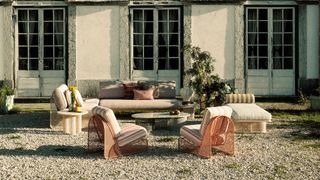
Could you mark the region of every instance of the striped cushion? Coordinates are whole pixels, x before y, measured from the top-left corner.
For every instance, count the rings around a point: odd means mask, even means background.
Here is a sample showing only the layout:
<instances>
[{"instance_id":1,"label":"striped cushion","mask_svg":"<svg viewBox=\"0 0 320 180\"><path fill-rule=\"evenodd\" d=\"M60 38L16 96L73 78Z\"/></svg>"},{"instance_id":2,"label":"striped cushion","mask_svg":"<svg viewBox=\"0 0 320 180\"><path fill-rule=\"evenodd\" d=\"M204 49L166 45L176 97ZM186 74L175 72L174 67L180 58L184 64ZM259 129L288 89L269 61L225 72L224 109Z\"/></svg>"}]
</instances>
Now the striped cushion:
<instances>
[{"instance_id":1,"label":"striped cushion","mask_svg":"<svg viewBox=\"0 0 320 180\"><path fill-rule=\"evenodd\" d=\"M84 103L83 99L79 91L77 89L75 92L75 100L78 105L82 107ZM68 106L68 108L71 104L71 91L69 90L68 89L65 93L66 98Z\"/></svg>"},{"instance_id":2,"label":"striped cushion","mask_svg":"<svg viewBox=\"0 0 320 180\"><path fill-rule=\"evenodd\" d=\"M92 109L92 113L93 115L97 114L104 118L105 120L106 121L110 123L114 132L114 133L117 138L119 134L121 130L121 129L117 120L112 110L101 106L97 106Z\"/></svg>"},{"instance_id":3,"label":"striped cushion","mask_svg":"<svg viewBox=\"0 0 320 180\"><path fill-rule=\"evenodd\" d=\"M65 96L65 91L69 90L68 89L68 86L64 84L61 85L54 90L52 95L54 99L54 100L57 110L63 110L67 108L67 102Z\"/></svg>"},{"instance_id":4,"label":"striped cushion","mask_svg":"<svg viewBox=\"0 0 320 180\"><path fill-rule=\"evenodd\" d=\"M123 125L117 140L118 140L118 144L121 148L122 147L131 143L142 138L147 137L147 132L145 128L144 127L133 124L125 124Z\"/></svg>"},{"instance_id":5,"label":"striped cushion","mask_svg":"<svg viewBox=\"0 0 320 180\"><path fill-rule=\"evenodd\" d=\"M201 135L204 135L206 127L211 121L213 117L218 116L222 116L220 115L226 116L230 118L231 118L232 110L230 107L226 106L220 106L218 107L212 107L206 108L201 125L200 130Z\"/></svg>"},{"instance_id":6,"label":"striped cushion","mask_svg":"<svg viewBox=\"0 0 320 180\"><path fill-rule=\"evenodd\" d=\"M255 103L255 99L254 94L227 94L226 97L226 103Z\"/></svg>"},{"instance_id":7,"label":"striped cushion","mask_svg":"<svg viewBox=\"0 0 320 180\"><path fill-rule=\"evenodd\" d=\"M195 145L199 145L201 143L202 137L200 133L200 124L196 124L198 125L187 125L183 126L180 130L180 135L184 137L190 141Z\"/></svg>"}]
</instances>

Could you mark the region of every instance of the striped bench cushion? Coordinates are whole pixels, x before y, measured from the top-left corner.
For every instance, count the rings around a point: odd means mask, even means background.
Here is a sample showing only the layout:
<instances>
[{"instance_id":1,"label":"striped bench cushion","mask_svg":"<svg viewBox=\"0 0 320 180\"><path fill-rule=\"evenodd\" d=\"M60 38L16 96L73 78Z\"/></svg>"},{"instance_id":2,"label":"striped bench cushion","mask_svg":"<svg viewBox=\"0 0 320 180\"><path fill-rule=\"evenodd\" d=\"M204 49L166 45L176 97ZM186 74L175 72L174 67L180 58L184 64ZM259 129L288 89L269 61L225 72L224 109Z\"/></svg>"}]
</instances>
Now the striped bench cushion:
<instances>
[{"instance_id":1,"label":"striped bench cushion","mask_svg":"<svg viewBox=\"0 0 320 180\"><path fill-rule=\"evenodd\" d=\"M124 124L122 127L119 137L117 138L119 147L122 147L131 143L137 140L142 138L147 137L147 132L145 128L144 127L133 124Z\"/></svg>"},{"instance_id":2,"label":"striped bench cushion","mask_svg":"<svg viewBox=\"0 0 320 180\"><path fill-rule=\"evenodd\" d=\"M226 97L226 103L255 103L255 99L254 94L227 94Z\"/></svg>"},{"instance_id":3,"label":"striped bench cushion","mask_svg":"<svg viewBox=\"0 0 320 180\"><path fill-rule=\"evenodd\" d=\"M200 124L196 124L198 125L187 125L183 126L180 130L180 134L183 138L184 137L190 141L195 145L200 145L201 141L202 141L202 137L200 131Z\"/></svg>"},{"instance_id":4,"label":"striped bench cushion","mask_svg":"<svg viewBox=\"0 0 320 180\"><path fill-rule=\"evenodd\" d=\"M272 116L270 113L260 107L255 104L242 104L234 103L236 104L231 103L226 105L233 109L232 118L234 121L245 122L249 122L262 121L271 122Z\"/></svg>"},{"instance_id":5,"label":"striped bench cushion","mask_svg":"<svg viewBox=\"0 0 320 180\"><path fill-rule=\"evenodd\" d=\"M117 138L120 133L121 129L119 124L112 110L111 109L100 106L97 106L92 109L92 114L95 115L97 114L104 118L104 120L110 123L114 132L113 132Z\"/></svg>"}]
</instances>

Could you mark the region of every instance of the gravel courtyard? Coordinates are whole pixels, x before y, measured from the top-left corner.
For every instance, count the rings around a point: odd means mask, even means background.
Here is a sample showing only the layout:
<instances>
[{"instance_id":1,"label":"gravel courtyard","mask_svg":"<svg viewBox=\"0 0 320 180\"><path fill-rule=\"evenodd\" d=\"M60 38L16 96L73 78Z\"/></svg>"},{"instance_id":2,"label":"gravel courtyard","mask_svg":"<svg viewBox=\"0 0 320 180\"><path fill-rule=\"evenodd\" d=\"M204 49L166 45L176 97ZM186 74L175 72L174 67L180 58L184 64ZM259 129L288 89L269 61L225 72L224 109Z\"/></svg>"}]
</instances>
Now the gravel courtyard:
<instances>
[{"instance_id":1,"label":"gravel courtyard","mask_svg":"<svg viewBox=\"0 0 320 180\"><path fill-rule=\"evenodd\" d=\"M113 160L104 160L102 153L86 154L87 132L72 136L49 129L49 113L43 112L36 113L24 113L8 115L0 115L0 179L319 179L320 169L320 153L319 124L303 124L292 121L274 119L268 126L268 134L236 134L236 152L234 156L228 156L221 154L217 154L210 159L202 159L196 156L180 152L177 148L178 129L173 131L159 130L149 135L149 150L143 153ZM127 122L131 119L119 116L120 122ZM187 122L191 124L200 123L199 119Z\"/></svg>"}]
</instances>

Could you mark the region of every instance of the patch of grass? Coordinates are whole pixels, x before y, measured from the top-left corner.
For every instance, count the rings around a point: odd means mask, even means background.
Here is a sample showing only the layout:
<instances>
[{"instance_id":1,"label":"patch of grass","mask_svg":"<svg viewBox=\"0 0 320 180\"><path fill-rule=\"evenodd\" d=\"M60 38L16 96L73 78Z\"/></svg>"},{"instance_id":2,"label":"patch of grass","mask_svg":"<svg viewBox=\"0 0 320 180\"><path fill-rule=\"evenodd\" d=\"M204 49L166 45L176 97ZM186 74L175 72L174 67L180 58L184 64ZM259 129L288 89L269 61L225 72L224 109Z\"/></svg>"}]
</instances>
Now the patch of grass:
<instances>
[{"instance_id":1,"label":"patch of grass","mask_svg":"<svg viewBox=\"0 0 320 180\"><path fill-rule=\"evenodd\" d=\"M271 113L273 118L278 119L296 120L301 121L307 121L320 122L320 112L318 111L308 111L290 110L270 110Z\"/></svg>"},{"instance_id":2,"label":"patch of grass","mask_svg":"<svg viewBox=\"0 0 320 180\"><path fill-rule=\"evenodd\" d=\"M176 140L178 138L170 137L163 137L165 138L156 139L156 142L171 142Z\"/></svg>"},{"instance_id":3,"label":"patch of grass","mask_svg":"<svg viewBox=\"0 0 320 180\"><path fill-rule=\"evenodd\" d=\"M23 138L19 135L11 135L13 136L9 136L6 138L11 139L19 139Z\"/></svg>"},{"instance_id":4,"label":"patch of grass","mask_svg":"<svg viewBox=\"0 0 320 180\"><path fill-rule=\"evenodd\" d=\"M241 167L241 165L236 163L233 163L225 165L226 168L233 169L240 169Z\"/></svg>"},{"instance_id":5,"label":"patch of grass","mask_svg":"<svg viewBox=\"0 0 320 180\"><path fill-rule=\"evenodd\" d=\"M287 172L287 167L286 167L282 165L276 165L274 168L274 170L275 174L281 177L285 176L285 175Z\"/></svg>"},{"instance_id":6,"label":"patch of grass","mask_svg":"<svg viewBox=\"0 0 320 180\"><path fill-rule=\"evenodd\" d=\"M320 143L316 143L314 144L310 144L304 145L304 147L309 148L319 148L320 150Z\"/></svg>"}]
</instances>

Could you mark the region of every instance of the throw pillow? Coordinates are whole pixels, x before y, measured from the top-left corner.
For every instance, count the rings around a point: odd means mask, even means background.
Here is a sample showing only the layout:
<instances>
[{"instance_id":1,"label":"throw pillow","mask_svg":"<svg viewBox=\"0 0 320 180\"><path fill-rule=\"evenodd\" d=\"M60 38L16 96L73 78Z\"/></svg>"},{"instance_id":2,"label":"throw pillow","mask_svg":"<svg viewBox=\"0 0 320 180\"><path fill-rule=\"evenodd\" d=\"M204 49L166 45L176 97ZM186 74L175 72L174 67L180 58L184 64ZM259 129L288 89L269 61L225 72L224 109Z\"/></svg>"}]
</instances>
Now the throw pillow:
<instances>
[{"instance_id":1,"label":"throw pillow","mask_svg":"<svg viewBox=\"0 0 320 180\"><path fill-rule=\"evenodd\" d=\"M124 89L124 98L129 99L133 99L134 95L134 94L133 90L137 88L137 83L131 82L127 83L123 83Z\"/></svg>"},{"instance_id":2,"label":"throw pillow","mask_svg":"<svg viewBox=\"0 0 320 180\"><path fill-rule=\"evenodd\" d=\"M139 85L140 89L144 90L153 89L154 91L153 95L155 99L156 98L159 98L159 86L157 81L139 81L138 87Z\"/></svg>"},{"instance_id":3,"label":"throw pillow","mask_svg":"<svg viewBox=\"0 0 320 180\"><path fill-rule=\"evenodd\" d=\"M139 90L135 89L133 90L134 94L134 100L152 100L154 99L153 94L153 89L145 90Z\"/></svg>"}]
</instances>

